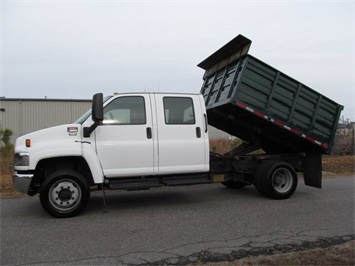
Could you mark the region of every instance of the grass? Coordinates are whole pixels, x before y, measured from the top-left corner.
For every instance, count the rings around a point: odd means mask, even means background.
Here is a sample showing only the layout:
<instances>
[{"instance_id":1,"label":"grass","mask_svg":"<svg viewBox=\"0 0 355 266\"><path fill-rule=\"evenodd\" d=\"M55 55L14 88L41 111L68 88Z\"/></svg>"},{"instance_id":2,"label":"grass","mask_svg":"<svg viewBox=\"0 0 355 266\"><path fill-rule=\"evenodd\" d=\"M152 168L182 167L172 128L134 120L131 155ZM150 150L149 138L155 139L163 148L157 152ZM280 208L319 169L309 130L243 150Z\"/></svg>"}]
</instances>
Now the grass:
<instances>
[{"instance_id":1,"label":"grass","mask_svg":"<svg viewBox=\"0 0 355 266\"><path fill-rule=\"evenodd\" d=\"M14 187L12 183L12 179L11 174L12 176L13 162L13 150L12 148L10 149L2 149L0 155L0 196L1 198L8 197L12 197L17 196L22 194L17 192L16 192Z\"/></svg>"},{"instance_id":2,"label":"grass","mask_svg":"<svg viewBox=\"0 0 355 266\"><path fill-rule=\"evenodd\" d=\"M323 166L322 164L323 170L324 171L329 172L337 174L353 174L355 171L355 156L348 155L350 156L323 156L322 160Z\"/></svg>"}]
</instances>

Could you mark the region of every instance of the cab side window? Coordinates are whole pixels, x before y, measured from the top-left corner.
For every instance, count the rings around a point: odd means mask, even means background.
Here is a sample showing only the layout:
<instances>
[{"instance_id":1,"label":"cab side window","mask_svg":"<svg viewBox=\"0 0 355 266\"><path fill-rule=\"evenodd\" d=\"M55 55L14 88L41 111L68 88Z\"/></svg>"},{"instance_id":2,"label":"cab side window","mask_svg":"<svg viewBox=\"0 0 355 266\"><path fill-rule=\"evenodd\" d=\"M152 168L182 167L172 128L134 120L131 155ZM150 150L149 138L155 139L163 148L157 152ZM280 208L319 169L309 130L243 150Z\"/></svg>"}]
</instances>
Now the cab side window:
<instances>
[{"instance_id":1,"label":"cab side window","mask_svg":"<svg viewBox=\"0 0 355 266\"><path fill-rule=\"evenodd\" d=\"M135 125L146 124L145 102L143 97L139 96L129 96L125 97L121 97L117 98L107 105L104 109L104 117L103 124L108 124L131 125Z\"/></svg>"},{"instance_id":2,"label":"cab side window","mask_svg":"<svg viewBox=\"0 0 355 266\"><path fill-rule=\"evenodd\" d=\"M168 124L195 124L195 117L192 98L187 97L164 97L163 99L164 109L165 123Z\"/></svg>"}]
</instances>

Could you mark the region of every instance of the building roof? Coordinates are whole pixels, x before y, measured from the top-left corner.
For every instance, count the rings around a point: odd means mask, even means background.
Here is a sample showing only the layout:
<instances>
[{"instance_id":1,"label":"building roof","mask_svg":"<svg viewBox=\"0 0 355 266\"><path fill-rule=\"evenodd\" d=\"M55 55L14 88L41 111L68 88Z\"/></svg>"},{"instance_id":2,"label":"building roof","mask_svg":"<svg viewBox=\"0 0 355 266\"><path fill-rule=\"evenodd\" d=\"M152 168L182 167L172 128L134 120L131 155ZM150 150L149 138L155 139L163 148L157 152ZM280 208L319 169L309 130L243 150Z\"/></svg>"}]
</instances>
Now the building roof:
<instances>
[{"instance_id":1,"label":"building roof","mask_svg":"<svg viewBox=\"0 0 355 266\"><path fill-rule=\"evenodd\" d=\"M0 101L14 101L18 102L25 101L33 101L50 102L90 102L93 100L89 99L63 99L45 98L10 98L0 97Z\"/></svg>"}]
</instances>

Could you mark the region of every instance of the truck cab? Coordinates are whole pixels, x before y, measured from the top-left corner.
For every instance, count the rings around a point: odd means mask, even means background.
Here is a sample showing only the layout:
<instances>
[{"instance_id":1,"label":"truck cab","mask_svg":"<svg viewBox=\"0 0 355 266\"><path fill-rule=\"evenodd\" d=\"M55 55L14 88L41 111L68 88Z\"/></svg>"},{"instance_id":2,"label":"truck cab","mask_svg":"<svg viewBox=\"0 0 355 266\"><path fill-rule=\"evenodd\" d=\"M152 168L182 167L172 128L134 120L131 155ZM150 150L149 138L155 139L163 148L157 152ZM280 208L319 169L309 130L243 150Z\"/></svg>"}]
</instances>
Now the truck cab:
<instances>
[{"instance_id":1,"label":"truck cab","mask_svg":"<svg viewBox=\"0 0 355 266\"><path fill-rule=\"evenodd\" d=\"M131 189L143 189L151 187L157 187L170 182L178 184L191 181L200 182L198 176L209 171L209 143L208 139L206 111L202 95L198 94L129 93L111 96L104 99L101 93L94 95L92 111L89 111L72 124L49 128L28 134L17 139L15 147L15 172L13 178L14 184L18 191L33 195L39 192L42 205L46 211L57 217L66 217L75 215L83 209L89 197L91 186L116 188Z\"/></svg>"},{"instance_id":2,"label":"truck cab","mask_svg":"<svg viewBox=\"0 0 355 266\"><path fill-rule=\"evenodd\" d=\"M202 96L197 94L164 94L152 93L140 94L123 94L113 97L106 101L103 110L103 118L96 129L88 136L83 138L83 145L89 145L91 150L95 152L102 166L103 174L106 178L161 175L179 173L209 172L209 146L207 130L206 112ZM89 127L95 122L88 118L82 125L83 129Z\"/></svg>"}]
</instances>

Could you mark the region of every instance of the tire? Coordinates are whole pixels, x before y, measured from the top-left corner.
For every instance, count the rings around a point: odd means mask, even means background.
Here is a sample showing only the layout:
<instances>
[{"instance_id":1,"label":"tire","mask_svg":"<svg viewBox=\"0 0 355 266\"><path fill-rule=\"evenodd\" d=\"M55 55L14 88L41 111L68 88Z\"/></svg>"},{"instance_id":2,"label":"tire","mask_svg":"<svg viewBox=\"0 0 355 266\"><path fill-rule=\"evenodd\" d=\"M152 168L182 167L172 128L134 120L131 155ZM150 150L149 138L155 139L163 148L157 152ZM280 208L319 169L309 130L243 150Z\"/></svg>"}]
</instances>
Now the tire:
<instances>
[{"instance_id":1,"label":"tire","mask_svg":"<svg viewBox=\"0 0 355 266\"><path fill-rule=\"evenodd\" d=\"M42 206L46 212L55 217L61 218L72 217L77 215L82 212L84 208L85 208L90 197L90 191L88 181L80 174L74 171L58 171L49 176L42 184L40 192L40 201Z\"/></svg>"},{"instance_id":2,"label":"tire","mask_svg":"<svg viewBox=\"0 0 355 266\"><path fill-rule=\"evenodd\" d=\"M291 165L287 163L279 161L264 161L258 168L255 174L254 180L254 184L257 189L259 193L267 197L275 199L286 199L293 195L297 187L298 180L297 175L295 171Z\"/></svg>"},{"instance_id":3,"label":"tire","mask_svg":"<svg viewBox=\"0 0 355 266\"><path fill-rule=\"evenodd\" d=\"M221 183L225 186L232 189L241 189L248 185L247 183L240 182L236 181L228 180L230 181L223 182Z\"/></svg>"}]
</instances>

